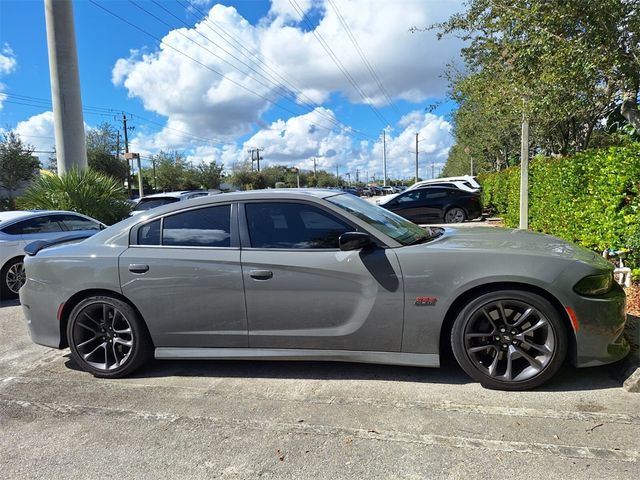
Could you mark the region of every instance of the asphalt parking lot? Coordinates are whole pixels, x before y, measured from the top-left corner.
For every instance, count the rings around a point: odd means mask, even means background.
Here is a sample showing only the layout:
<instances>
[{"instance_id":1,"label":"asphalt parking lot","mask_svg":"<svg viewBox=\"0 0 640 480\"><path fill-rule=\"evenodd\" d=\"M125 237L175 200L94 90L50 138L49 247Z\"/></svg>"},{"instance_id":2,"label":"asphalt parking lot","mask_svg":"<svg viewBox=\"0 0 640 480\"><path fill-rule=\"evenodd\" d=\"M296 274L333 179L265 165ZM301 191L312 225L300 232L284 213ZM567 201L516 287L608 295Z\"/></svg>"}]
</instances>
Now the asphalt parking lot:
<instances>
[{"instance_id":1,"label":"asphalt parking lot","mask_svg":"<svg viewBox=\"0 0 640 480\"><path fill-rule=\"evenodd\" d=\"M2 478L84 478L88 477L159 478L409 478L631 478L637 475L640 459L640 395L624 392L608 367L582 370L566 369L546 387L535 392L507 393L486 390L468 380L458 368L427 369L353 364L301 362L154 362L131 379L101 380L77 370L67 350L57 351L31 344L17 302L0 307L0 470Z\"/></svg>"}]
</instances>

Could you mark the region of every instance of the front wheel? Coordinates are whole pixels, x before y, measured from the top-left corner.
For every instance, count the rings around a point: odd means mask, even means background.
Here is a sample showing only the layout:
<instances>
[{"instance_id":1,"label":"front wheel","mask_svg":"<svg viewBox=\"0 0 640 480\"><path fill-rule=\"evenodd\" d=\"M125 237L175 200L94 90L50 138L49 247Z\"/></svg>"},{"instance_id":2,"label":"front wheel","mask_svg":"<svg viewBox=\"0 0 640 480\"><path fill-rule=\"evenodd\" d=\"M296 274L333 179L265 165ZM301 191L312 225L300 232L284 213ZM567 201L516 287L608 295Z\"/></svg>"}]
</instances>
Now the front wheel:
<instances>
[{"instance_id":1,"label":"front wheel","mask_svg":"<svg viewBox=\"0 0 640 480\"><path fill-rule=\"evenodd\" d=\"M461 223L465 221L466 217L464 210L458 207L453 207L446 212L444 217L445 223Z\"/></svg>"},{"instance_id":2,"label":"front wheel","mask_svg":"<svg viewBox=\"0 0 640 480\"><path fill-rule=\"evenodd\" d=\"M0 297L6 299L13 299L18 297L19 290L24 284L26 280L26 276L23 258L16 258L5 265L2 269L0 277L1 284L0 287Z\"/></svg>"},{"instance_id":3,"label":"front wheel","mask_svg":"<svg viewBox=\"0 0 640 480\"><path fill-rule=\"evenodd\" d=\"M451 343L455 358L466 373L485 387L503 390L525 390L537 387L549 380L560 368L565 358L567 349L567 334L564 322L552 304L543 297L529 292L513 290L491 292L481 295L472 301L460 312L453 325Z\"/></svg>"},{"instance_id":4,"label":"front wheel","mask_svg":"<svg viewBox=\"0 0 640 480\"><path fill-rule=\"evenodd\" d=\"M72 310L67 327L67 337L72 355L77 364L95 376L107 378L119 378L130 374L152 357L153 346L145 325L135 310L128 304L116 298L105 296L93 296L83 300Z\"/></svg>"}]
</instances>

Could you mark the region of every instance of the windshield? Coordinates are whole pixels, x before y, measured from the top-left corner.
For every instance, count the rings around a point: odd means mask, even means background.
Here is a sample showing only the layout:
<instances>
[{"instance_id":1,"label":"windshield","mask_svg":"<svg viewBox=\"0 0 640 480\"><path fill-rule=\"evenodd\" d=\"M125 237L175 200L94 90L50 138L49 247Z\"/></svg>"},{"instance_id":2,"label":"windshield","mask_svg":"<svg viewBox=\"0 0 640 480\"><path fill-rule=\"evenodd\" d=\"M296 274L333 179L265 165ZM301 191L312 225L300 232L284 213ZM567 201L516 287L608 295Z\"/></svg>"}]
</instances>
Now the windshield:
<instances>
[{"instance_id":1,"label":"windshield","mask_svg":"<svg viewBox=\"0 0 640 480\"><path fill-rule=\"evenodd\" d=\"M415 224L385 209L370 203L355 196L348 194L340 194L325 199L367 223L371 226L397 241L403 245L408 245L427 240L434 237L433 233L430 229L426 230Z\"/></svg>"},{"instance_id":2,"label":"windshield","mask_svg":"<svg viewBox=\"0 0 640 480\"><path fill-rule=\"evenodd\" d=\"M174 197L165 197L163 198L143 199L139 201L133 210L138 211L143 211L151 209L157 207L165 205L179 201L179 199Z\"/></svg>"}]
</instances>

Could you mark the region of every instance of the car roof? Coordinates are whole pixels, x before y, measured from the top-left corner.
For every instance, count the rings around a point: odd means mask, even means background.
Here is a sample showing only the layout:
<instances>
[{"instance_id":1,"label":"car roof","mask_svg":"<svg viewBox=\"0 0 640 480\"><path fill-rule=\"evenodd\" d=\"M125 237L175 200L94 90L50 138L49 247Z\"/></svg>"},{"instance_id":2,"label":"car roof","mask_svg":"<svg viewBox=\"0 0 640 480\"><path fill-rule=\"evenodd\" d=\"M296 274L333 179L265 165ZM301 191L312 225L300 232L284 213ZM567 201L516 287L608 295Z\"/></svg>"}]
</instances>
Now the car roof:
<instances>
[{"instance_id":1,"label":"car roof","mask_svg":"<svg viewBox=\"0 0 640 480\"><path fill-rule=\"evenodd\" d=\"M158 193L149 195L145 195L142 199L139 200L159 198L179 198L185 195L192 193L199 193L208 194L208 191L196 190L190 191L178 191Z\"/></svg>"},{"instance_id":2,"label":"car roof","mask_svg":"<svg viewBox=\"0 0 640 480\"><path fill-rule=\"evenodd\" d=\"M0 212L0 224L3 225L7 224L10 222L18 221L26 219L45 215L60 214L70 214L79 215L85 217L85 215L80 214L76 212L69 211L51 210L26 210L24 211L8 211Z\"/></svg>"}]
</instances>

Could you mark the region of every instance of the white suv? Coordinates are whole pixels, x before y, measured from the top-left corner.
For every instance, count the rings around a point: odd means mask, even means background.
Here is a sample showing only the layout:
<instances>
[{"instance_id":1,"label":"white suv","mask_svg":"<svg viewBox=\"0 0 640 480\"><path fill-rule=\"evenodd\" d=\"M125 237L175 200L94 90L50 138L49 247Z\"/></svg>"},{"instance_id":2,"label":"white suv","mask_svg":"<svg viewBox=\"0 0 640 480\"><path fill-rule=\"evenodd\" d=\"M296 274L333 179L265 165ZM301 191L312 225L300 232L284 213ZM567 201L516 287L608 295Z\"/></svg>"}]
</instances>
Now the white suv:
<instances>
[{"instance_id":1,"label":"white suv","mask_svg":"<svg viewBox=\"0 0 640 480\"><path fill-rule=\"evenodd\" d=\"M29 243L40 240L53 240L75 234L86 234L91 235L105 228L104 224L90 217L73 212L63 211L9 211L0 213L0 298L8 299L16 297L25 280L24 259L24 247Z\"/></svg>"},{"instance_id":2,"label":"white suv","mask_svg":"<svg viewBox=\"0 0 640 480\"><path fill-rule=\"evenodd\" d=\"M439 178L421 181L414 184L407 189L410 190L427 186L453 186L461 190L472 192L477 192L481 190L481 185L477 182L476 177L468 176L460 176L458 177L449 177Z\"/></svg>"}]
</instances>

